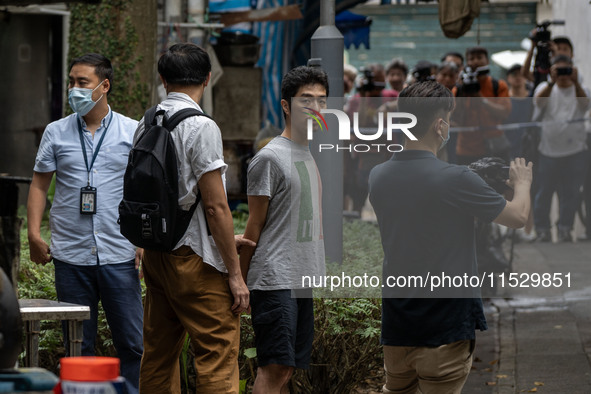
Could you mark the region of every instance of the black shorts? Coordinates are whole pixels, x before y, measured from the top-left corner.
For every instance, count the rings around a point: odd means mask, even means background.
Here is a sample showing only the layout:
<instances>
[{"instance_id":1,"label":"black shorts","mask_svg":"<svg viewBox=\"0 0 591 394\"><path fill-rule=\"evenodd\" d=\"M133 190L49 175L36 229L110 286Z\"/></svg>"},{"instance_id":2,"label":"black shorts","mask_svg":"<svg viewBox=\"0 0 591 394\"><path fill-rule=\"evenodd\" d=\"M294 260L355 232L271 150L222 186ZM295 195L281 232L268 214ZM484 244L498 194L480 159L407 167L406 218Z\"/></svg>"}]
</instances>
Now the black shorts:
<instances>
[{"instance_id":1,"label":"black shorts","mask_svg":"<svg viewBox=\"0 0 591 394\"><path fill-rule=\"evenodd\" d=\"M313 298L309 294L308 298L292 298L292 290L274 290L268 291L252 290L250 296L252 322L254 330L258 366L265 366L271 364L276 364L304 369L309 368L314 332Z\"/></svg>"}]
</instances>

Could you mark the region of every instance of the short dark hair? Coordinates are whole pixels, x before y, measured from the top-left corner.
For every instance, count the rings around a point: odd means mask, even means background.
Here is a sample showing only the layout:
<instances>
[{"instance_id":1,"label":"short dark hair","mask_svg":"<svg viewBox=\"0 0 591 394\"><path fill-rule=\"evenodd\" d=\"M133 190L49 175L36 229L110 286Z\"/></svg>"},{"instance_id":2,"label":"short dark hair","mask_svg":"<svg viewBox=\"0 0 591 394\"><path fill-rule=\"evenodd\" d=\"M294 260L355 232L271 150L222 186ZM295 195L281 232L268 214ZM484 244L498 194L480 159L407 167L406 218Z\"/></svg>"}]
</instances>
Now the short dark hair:
<instances>
[{"instance_id":1,"label":"short dark hair","mask_svg":"<svg viewBox=\"0 0 591 394\"><path fill-rule=\"evenodd\" d=\"M70 72L74 65L81 64L88 65L94 67L95 74L99 77L100 80L108 79L110 84L109 91L106 93L109 94L112 88L113 84L113 76L114 74L112 65L110 60L104 56L100 54L94 53L89 53L73 59L70 64L69 68Z\"/></svg>"},{"instance_id":2,"label":"short dark hair","mask_svg":"<svg viewBox=\"0 0 591 394\"><path fill-rule=\"evenodd\" d=\"M488 50L485 48L481 46L473 46L475 47L470 47L466 49L465 57L467 58L472 55L484 54L487 58L488 60Z\"/></svg>"},{"instance_id":3,"label":"short dark hair","mask_svg":"<svg viewBox=\"0 0 591 394\"><path fill-rule=\"evenodd\" d=\"M320 67L299 66L288 71L283 77L281 87L281 99L287 100L289 108L291 108L291 99L296 96L297 93L301 87L313 84L320 84L325 88L327 97L329 94L329 87L327 74ZM284 111L284 119L286 115Z\"/></svg>"},{"instance_id":4,"label":"short dark hair","mask_svg":"<svg viewBox=\"0 0 591 394\"><path fill-rule=\"evenodd\" d=\"M508 76L516 72L521 72L522 66L519 64L514 64L507 70L506 75Z\"/></svg>"},{"instance_id":5,"label":"short dark hair","mask_svg":"<svg viewBox=\"0 0 591 394\"><path fill-rule=\"evenodd\" d=\"M554 56L551 60L551 65L554 65L558 63L567 63L571 65L573 64L572 59L569 57L565 55L556 55L558 56Z\"/></svg>"},{"instance_id":6,"label":"short dark hair","mask_svg":"<svg viewBox=\"0 0 591 394\"><path fill-rule=\"evenodd\" d=\"M464 58L459 52L455 52L451 51L453 52L448 52L443 55L441 59L442 64L448 56L452 56L460 58L460 59L463 64L464 60Z\"/></svg>"},{"instance_id":7,"label":"short dark hair","mask_svg":"<svg viewBox=\"0 0 591 394\"><path fill-rule=\"evenodd\" d=\"M445 70L449 70L455 73L457 73L459 72L459 68L456 63L449 61L445 62L442 62L438 67L438 72L441 72Z\"/></svg>"},{"instance_id":8,"label":"short dark hair","mask_svg":"<svg viewBox=\"0 0 591 394\"><path fill-rule=\"evenodd\" d=\"M572 43L568 37L564 36L559 36L555 37L551 40L555 43L553 44L565 44L569 46L571 50L571 52L574 52L573 44Z\"/></svg>"},{"instance_id":9,"label":"short dark hair","mask_svg":"<svg viewBox=\"0 0 591 394\"><path fill-rule=\"evenodd\" d=\"M164 53L161 56L158 62L158 71L167 84L173 84L186 86L191 85L200 85L205 82L211 70L211 64L209 56L206 51L194 44L190 43L180 43L172 46Z\"/></svg>"},{"instance_id":10,"label":"short dark hair","mask_svg":"<svg viewBox=\"0 0 591 394\"><path fill-rule=\"evenodd\" d=\"M437 117L441 117L453 110L455 105L454 97L451 91L444 86L434 81L415 82L401 91L398 98L398 110L402 112L407 112L417 116L417 124L413 129L413 134L418 137L424 136L427 132L429 127Z\"/></svg>"},{"instance_id":11,"label":"short dark hair","mask_svg":"<svg viewBox=\"0 0 591 394\"><path fill-rule=\"evenodd\" d=\"M400 58L395 58L391 60L391 62L387 65L386 70L386 75L390 70L394 69L398 69L401 70L404 74L406 77L408 74L408 67L404 61Z\"/></svg>"}]
</instances>

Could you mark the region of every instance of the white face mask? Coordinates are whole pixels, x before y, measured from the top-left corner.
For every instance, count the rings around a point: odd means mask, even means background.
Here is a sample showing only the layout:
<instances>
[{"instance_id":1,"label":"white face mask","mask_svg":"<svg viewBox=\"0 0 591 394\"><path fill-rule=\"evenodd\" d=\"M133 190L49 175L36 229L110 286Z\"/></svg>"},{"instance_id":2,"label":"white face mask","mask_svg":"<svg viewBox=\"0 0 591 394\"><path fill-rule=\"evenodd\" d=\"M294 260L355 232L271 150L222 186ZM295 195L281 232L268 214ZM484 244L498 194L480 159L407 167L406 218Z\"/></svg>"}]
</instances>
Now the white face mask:
<instances>
[{"instance_id":1,"label":"white face mask","mask_svg":"<svg viewBox=\"0 0 591 394\"><path fill-rule=\"evenodd\" d=\"M442 120L447 126L448 130L447 137L445 137L445 138L440 135L440 137L442 140L442 142L439 148L439 150L443 149L449 140L450 138L450 129L449 131L450 126L447 122L442 119Z\"/></svg>"},{"instance_id":2,"label":"white face mask","mask_svg":"<svg viewBox=\"0 0 591 394\"><path fill-rule=\"evenodd\" d=\"M102 98L104 94L96 101L92 101L92 94L97 88L103 84L104 80L93 89L73 87L69 89L68 100L70 105L73 110L81 116L84 116L92 110L92 109Z\"/></svg>"}]
</instances>

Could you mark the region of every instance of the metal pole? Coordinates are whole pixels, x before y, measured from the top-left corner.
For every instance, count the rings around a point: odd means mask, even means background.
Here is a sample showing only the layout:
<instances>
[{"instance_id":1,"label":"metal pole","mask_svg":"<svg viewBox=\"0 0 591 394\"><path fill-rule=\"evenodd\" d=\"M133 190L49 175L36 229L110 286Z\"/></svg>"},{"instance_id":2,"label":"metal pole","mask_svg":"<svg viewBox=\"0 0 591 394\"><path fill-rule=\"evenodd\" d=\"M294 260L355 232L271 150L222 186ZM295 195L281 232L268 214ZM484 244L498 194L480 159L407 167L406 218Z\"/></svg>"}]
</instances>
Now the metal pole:
<instances>
[{"instance_id":1,"label":"metal pole","mask_svg":"<svg viewBox=\"0 0 591 394\"><path fill-rule=\"evenodd\" d=\"M335 4L334 0L321 0L320 5L320 26L326 26L335 25Z\"/></svg>"},{"instance_id":2,"label":"metal pole","mask_svg":"<svg viewBox=\"0 0 591 394\"><path fill-rule=\"evenodd\" d=\"M342 263L343 252L342 248L343 240L342 222L343 202L343 152L318 152L319 143L339 145L338 132L329 132L327 133L317 133L312 142L311 148L318 166L323 186L323 231L327 261ZM338 100L329 100L329 105L337 104L342 109L344 91L343 74L344 52L344 40L342 35L335 25L335 0L320 0L320 25L311 38L311 54L310 65L317 63L328 74L330 91L329 96ZM334 116L326 116L329 131L338 130L338 124Z\"/></svg>"}]
</instances>

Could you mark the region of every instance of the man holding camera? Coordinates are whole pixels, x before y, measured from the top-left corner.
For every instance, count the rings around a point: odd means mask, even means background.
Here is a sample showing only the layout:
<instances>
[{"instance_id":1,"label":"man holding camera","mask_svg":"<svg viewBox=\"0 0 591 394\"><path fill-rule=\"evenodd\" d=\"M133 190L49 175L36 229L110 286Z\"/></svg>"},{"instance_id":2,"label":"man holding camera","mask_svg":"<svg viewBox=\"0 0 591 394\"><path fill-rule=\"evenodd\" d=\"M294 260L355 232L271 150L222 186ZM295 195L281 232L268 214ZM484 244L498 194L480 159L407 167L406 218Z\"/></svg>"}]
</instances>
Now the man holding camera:
<instances>
[{"instance_id":1,"label":"man holding camera","mask_svg":"<svg viewBox=\"0 0 591 394\"><path fill-rule=\"evenodd\" d=\"M565 55L572 59L574 55L574 50L571 40L565 36L560 36L550 40L550 32L546 28L536 28L530 32L530 39L532 43L528 52L523 66L521 70L521 75L528 80L534 82L536 87L542 80L550 79L549 69L551 57L561 55ZM537 47L538 52L535 58L534 73L530 70L532 61L534 58L534 51Z\"/></svg>"},{"instance_id":2,"label":"man holding camera","mask_svg":"<svg viewBox=\"0 0 591 394\"><path fill-rule=\"evenodd\" d=\"M480 98L476 100L465 100L458 102L458 113L463 113L463 119L457 119L462 126L473 126L488 127L489 129L459 133L457 143L457 159L459 164L467 165L485 156L495 156L508 159L510 143L502 144L506 138L502 130L490 129L490 127L500 124L511 113L511 103L509 97L507 84L502 80L495 80L489 74L488 63L489 65L488 51L483 47L473 47L466 50L467 69L462 73L463 77L458 90L458 96ZM498 97L493 100L487 100L488 97Z\"/></svg>"},{"instance_id":3,"label":"man holding camera","mask_svg":"<svg viewBox=\"0 0 591 394\"><path fill-rule=\"evenodd\" d=\"M559 194L558 242L572 242L573 238L571 233L578 202L578 194L584 178L588 160L584 122L569 122L584 117L585 112L590 108L589 90L580 85L577 68L573 66L571 58L565 55L558 55L551 60L550 81L540 83L534 93L534 118L542 120L540 143L538 147L539 155L539 184L534 203L534 219L539 242L551 242L549 211L554 191Z\"/></svg>"},{"instance_id":4,"label":"man holding camera","mask_svg":"<svg viewBox=\"0 0 591 394\"><path fill-rule=\"evenodd\" d=\"M386 377L383 393L460 393L470 371L475 340L475 330L487 330L479 289L459 289L444 285L432 293L419 286L391 286L390 278L414 278L440 274L455 275L477 275L474 218L515 228L525 225L529 213L532 164L519 157L511 163L507 185L513 188L514 194L512 201L507 201L468 167L449 164L436 158L436 154L449 141L450 115L454 108L454 100L450 91L435 81L427 81L410 85L401 92L398 101L400 111L415 114L418 124L411 130L416 140L406 138L404 151L395 153L392 159L375 167L370 174L370 200L377 216L384 252L383 277L387 286L383 289L381 342L384 346L384 361Z\"/></svg>"}]
</instances>

